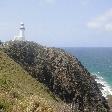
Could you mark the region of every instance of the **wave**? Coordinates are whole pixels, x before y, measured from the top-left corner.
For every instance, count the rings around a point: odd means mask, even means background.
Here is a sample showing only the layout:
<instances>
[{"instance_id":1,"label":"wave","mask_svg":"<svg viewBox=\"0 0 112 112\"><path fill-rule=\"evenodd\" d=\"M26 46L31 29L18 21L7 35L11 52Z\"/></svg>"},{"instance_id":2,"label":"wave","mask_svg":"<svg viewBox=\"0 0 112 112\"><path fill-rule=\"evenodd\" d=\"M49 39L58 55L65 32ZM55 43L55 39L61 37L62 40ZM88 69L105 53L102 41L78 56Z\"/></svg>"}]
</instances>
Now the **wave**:
<instances>
[{"instance_id":1,"label":"wave","mask_svg":"<svg viewBox=\"0 0 112 112\"><path fill-rule=\"evenodd\" d=\"M104 97L107 97L108 95L112 95L112 88L106 80L105 82L105 79L101 76L99 76L99 71L96 75L96 73L92 73L92 75L96 76L95 79L95 80L97 83L102 85L102 87L100 89Z\"/></svg>"}]
</instances>

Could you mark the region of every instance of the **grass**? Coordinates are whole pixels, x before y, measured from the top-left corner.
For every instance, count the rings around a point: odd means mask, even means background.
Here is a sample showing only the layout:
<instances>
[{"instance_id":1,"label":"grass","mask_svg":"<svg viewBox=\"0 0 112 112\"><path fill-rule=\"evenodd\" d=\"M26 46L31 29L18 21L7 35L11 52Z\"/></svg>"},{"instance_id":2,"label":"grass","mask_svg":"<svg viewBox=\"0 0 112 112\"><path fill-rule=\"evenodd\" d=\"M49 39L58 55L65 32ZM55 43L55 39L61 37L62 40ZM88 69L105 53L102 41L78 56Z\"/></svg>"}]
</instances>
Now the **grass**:
<instances>
[{"instance_id":1,"label":"grass","mask_svg":"<svg viewBox=\"0 0 112 112\"><path fill-rule=\"evenodd\" d=\"M2 111L3 112L59 112L56 110L60 108L59 107L63 105L63 102L53 95L48 89L48 88L43 85L35 79L30 76L20 65L16 63L11 59L4 53L0 50L0 112Z\"/></svg>"},{"instance_id":2,"label":"grass","mask_svg":"<svg viewBox=\"0 0 112 112\"><path fill-rule=\"evenodd\" d=\"M107 96L108 99L107 100L109 104L111 110L112 112L112 95Z\"/></svg>"}]
</instances>

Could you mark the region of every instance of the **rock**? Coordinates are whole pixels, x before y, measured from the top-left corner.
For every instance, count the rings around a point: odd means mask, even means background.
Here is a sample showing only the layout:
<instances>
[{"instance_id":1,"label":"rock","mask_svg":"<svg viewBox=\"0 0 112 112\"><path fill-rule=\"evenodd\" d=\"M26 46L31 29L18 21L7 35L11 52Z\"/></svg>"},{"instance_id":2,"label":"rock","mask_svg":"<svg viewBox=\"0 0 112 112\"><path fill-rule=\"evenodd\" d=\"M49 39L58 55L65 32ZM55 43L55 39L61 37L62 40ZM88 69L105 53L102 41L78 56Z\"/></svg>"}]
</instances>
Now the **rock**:
<instances>
[{"instance_id":1,"label":"rock","mask_svg":"<svg viewBox=\"0 0 112 112\"><path fill-rule=\"evenodd\" d=\"M50 90L62 100L68 104L72 105L73 110L77 110L76 109L80 112L109 112L109 107L98 86L96 81L95 80L91 75L78 60L78 59L65 52L64 50L55 48L48 48L40 45L36 43L25 41L26 42L11 41L7 43L9 44L4 45L4 51L14 60L18 63L35 78L46 85Z\"/></svg>"}]
</instances>

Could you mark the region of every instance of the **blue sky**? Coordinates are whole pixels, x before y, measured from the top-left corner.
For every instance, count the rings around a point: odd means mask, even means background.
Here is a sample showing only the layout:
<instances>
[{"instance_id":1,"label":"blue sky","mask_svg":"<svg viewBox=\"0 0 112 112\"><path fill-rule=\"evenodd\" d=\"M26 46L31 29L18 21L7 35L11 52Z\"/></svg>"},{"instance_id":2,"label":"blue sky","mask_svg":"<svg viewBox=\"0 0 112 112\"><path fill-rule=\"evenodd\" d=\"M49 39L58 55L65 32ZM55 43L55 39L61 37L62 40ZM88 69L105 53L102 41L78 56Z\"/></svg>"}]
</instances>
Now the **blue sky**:
<instances>
[{"instance_id":1,"label":"blue sky","mask_svg":"<svg viewBox=\"0 0 112 112\"><path fill-rule=\"evenodd\" d=\"M66 47L112 47L112 0L1 0L0 3L0 40L5 41L12 39L13 39L14 35L18 35L19 24L22 20L25 24L26 30L25 32L26 38L28 40L35 41L39 43L47 46Z\"/></svg>"}]
</instances>

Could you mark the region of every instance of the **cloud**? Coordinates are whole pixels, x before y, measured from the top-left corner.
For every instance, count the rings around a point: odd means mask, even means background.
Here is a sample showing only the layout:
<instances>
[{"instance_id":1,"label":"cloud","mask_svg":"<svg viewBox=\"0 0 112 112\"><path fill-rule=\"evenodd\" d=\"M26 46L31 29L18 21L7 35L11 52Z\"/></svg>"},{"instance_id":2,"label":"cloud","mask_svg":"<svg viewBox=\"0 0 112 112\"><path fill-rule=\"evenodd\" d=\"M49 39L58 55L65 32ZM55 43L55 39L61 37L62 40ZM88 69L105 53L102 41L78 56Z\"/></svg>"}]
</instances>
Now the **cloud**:
<instances>
[{"instance_id":1,"label":"cloud","mask_svg":"<svg viewBox=\"0 0 112 112\"><path fill-rule=\"evenodd\" d=\"M89 0L81 0L80 2L82 6L87 6L89 4Z\"/></svg>"},{"instance_id":2,"label":"cloud","mask_svg":"<svg viewBox=\"0 0 112 112\"><path fill-rule=\"evenodd\" d=\"M56 1L54 0L45 0L45 2L50 3L54 3Z\"/></svg>"},{"instance_id":3,"label":"cloud","mask_svg":"<svg viewBox=\"0 0 112 112\"><path fill-rule=\"evenodd\" d=\"M88 28L97 29L107 31L112 31L112 9L110 9L103 14L95 18L91 21L90 20L87 24Z\"/></svg>"},{"instance_id":4,"label":"cloud","mask_svg":"<svg viewBox=\"0 0 112 112\"><path fill-rule=\"evenodd\" d=\"M55 0L40 0L40 4L54 4L55 2Z\"/></svg>"}]
</instances>

